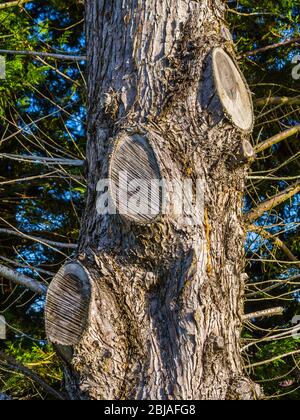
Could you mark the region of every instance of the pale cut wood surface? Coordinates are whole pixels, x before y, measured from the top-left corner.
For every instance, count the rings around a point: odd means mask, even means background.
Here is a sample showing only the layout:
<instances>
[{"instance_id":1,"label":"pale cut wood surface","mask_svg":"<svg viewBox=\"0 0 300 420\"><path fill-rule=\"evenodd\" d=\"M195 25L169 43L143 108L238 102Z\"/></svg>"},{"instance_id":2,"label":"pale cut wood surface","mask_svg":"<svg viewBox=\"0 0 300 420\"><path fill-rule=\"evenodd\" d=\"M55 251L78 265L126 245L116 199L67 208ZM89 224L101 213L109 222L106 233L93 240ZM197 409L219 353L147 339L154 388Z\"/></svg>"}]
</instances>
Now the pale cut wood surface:
<instances>
[{"instance_id":1,"label":"pale cut wood surface","mask_svg":"<svg viewBox=\"0 0 300 420\"><path fill-rule=\"evenodd\" d=\"M158 164L154 153L146 137L137 134L130 136L124 134L119 140L111 157L110 172L111 187L114 191L116 207L121 215L133 221L140 223L149 223L156 219L161 210L161 197L159 185L161 176Z\"/></svg>"},{"instance_id":2,"label":"pale cut wood surface","mask_svg":"<svg viewBox=\"0 0 300 420\"><path fill-rule=\"evenodd\" d=\"M241 73L229 55L221 48L215 48L213 52L213 68L215 84L220 100L226 114L236 126L245 131L250 131L253 126L253 107L252 100L249 89Z\"/></svg>"},{"instance_id":3,"label":"pale cut wood surface","mask_svg":"<svg viewBox=\"0 0 300 420\"><path fill-rule=\"evenodd\" d=\"M78 343L85 329L87 322L89 307L89 293L87 279L80 266L76 267L76 263L65 266L55 277L50 284L47 295L45 312L46 328L46 333L50 342L65 346L72 346Z\"/></svg>"}]
</instances>

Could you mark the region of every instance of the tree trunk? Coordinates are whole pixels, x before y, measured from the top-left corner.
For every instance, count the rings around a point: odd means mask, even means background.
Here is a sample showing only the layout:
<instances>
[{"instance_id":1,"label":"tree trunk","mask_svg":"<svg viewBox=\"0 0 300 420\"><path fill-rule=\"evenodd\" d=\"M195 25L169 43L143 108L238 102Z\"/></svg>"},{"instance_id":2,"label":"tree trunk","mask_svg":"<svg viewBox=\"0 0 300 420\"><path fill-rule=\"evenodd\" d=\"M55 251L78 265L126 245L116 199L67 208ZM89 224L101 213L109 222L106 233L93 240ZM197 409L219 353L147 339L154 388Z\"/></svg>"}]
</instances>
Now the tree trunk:
<instances>
[{"instance_id":1,"label":"tree trunk","mask_svg":"<svg viewBox=\"0 0 300 420\"><path fill-rule=\"evenodd\" d=\"M88 0L86 6L88 96L89 100L87 157L88 179L87 205L83 219L77 260L63 268L53 281L48 292L46 312L46 326L49 339L56 344L65 364L66 384L71 398L92 399L256 399L260 391L243 373L243 363L240 351L240 338L243 310L244 278L244 231L242 213L242 204L248 164L254 154L247 137L252 128L253 116L251 96L235 62L231 38L225 24L225 1L215 0L192 1L188 0ZM149 198L146 188L140 188L140 197L132 204L124 205L126 192L119 176L123 172L148 183L156 177L166 183ZM184 186L183 196L188 200L182 212L177 211L181 196L178 186L183 179L190 179ZM116 209L116 214L104 214L109 201ZM105 189L99 181L107 178L111 181ZM149 199L151 210L148 214L143 206ZM127 193L134 199L138 188ZM120 196L113 195L112 181ZM197 191L200 198L190 203Z\"/></svg>"}]
</instances>

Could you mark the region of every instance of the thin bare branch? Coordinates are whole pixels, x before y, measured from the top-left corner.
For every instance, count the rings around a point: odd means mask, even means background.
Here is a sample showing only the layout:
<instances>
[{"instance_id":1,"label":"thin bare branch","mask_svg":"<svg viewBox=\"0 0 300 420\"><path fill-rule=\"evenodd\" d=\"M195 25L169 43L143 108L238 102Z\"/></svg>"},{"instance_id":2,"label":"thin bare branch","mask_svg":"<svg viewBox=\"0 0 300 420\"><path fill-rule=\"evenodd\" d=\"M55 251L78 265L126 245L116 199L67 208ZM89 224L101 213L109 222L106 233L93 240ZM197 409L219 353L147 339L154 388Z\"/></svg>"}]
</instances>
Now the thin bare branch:
<instances>
[{"instance_id":1,"label":"thin bare branch","mask_svg":"<svg viewBox=\"0 0 300 420\"><path fill-rule=\"evenodd\" d=\"M78 245L70 243L65 243L54 241L48 240L44 238L29 235L18 230L8 229L4 228L0 228L0 233L17 236L20 237L34 241L42 244L43 245L50 245L48 246L64 249L76 249Z\"/></svg>"},{"instance_id":2,"label":"thin bare branch","mask_svg":"<svg viewBox=\"0 0 300 420\"><path fill-rule=\"evenodd\" d=\"M276 135L262 142L255 147L255 152L257 153L261 152L282 141L300 132L300 124L299 124Z\"/></svg>"},{"instance_id":3,"label":"thin bare branch","mask_svg":"<svg viewBox=\"0 0 300 420\"><path fill-rule=\"evenodd\" d=\"M0 255L0 260L1 260L16 267L24 268L29 269L36 272L37 273L45 274L46 275L52 277L56 274L55 273L41 268L39 267L33 266L29 264L21 263L20 262Z\"/></svg>"},{"instance_id":4,"label":"thin bare branch","mask_svg":"<svg viewBox=\"0 0 300 420\"><path fill-rule=\"evenodd\" d=\"M45 157L20 155L12 154L1 153L0 158L5 158L18 161L31 162L36 164L53 165L70 166L77 167L81 167L84 165L84 161L80 160L70 159Z\"/></svg>"},{"instance_id":5,"label":"thin bare branch","mask_svg":"<svg viewBox=\"0 0 300 420\"><path fill-rule=\"evenodd\" d=\"M50 63L46 61L42 58L39 56L35 57L42 63L47 66L53 70L62 77L71 82L71 83L76 85L77 86L81 86L79 85L81 84L74 80L66 74L61 71L56 67L51 65Z\"/></svg>"},{"instance_id":6,"label":"thin bare branch","mask_svg":"<svg viewBox=\"0 0 300 420\"><path fill-rule=\"evenodd\" d=\"M8 50L0 49L0 54L24 55L39 57L50 58L59 60L72 61L86 61L86 56L68 55L59 54L42 52L30 51L26 51Z\"/></svg>"},{"instance_id":7,"label":"thin bare branch","mask_svg":"<svg viewBox=\"0 0 300 420\"><path fill-rule=\"evenodd\" d=\"M296 37L296 38L291 39L277 43L273 44L260 48L251 51L247 51L247 52L240 55L239 58L256 56L257 55L261 53L267 52L267 51L271 50L285 46L287 46L298 43L300 42L300 37Z\"/></svg>"},{"instance_id":8,"label":"thin bare branch","mask_svg":"<svg viewBox=\"0 0 300 420\"><path fill-rule=\"evenodd\" d=\"M21 364L10 356L7 356L4 352L0 352L0 364L4 367L19 373L32 380L43 388L45 391L59 400L65 400L64 396L59 393L48 384L38 375L30 369Z\"/></svg>"},{"instance_id":9,"label":"thin bare branch","mask_svg":"<svg viewBox=\"0 0 300 420\"><path fill-rule=\"evenodd\" d=\"M280 239L264 229L260 226L252 225L248 228L250 231L258 233L263 238L271 240L277 246L282 249L282 250L289 259L289 260L294 262L300 266L298 259L290 250L284 242Z\"/></svg>"},{"instance_id":10,"label":"thin bare branch","mask_svg":"<svg viewBox=\"0 0 300 420\"><path fill-rule=\"evenodd\" d=\"M300 96L295 96L297 97L276 97L260 98L254 101L255 106L258 107L262 107L274 105L275 106L289 105L292 106L299 106L300 104Z\"/></svg>"},{"instance_id":11,"label":"thin bare branch","mask_svg":"<svg viewBox=\"0 0 300 420\"><path fill-rule=\"evenodd\" d=\"M263 284L281 283L284 283L288 281L290 284L299 284L299 282L295 282L293 283L293 280L297 280L300 279L300 275L294 275L296 276L291 276L286 278L278 279L272 279L259 282L251 283L249 283L249 286L260 286Z\"/></svg>"},{"instance_id":12,"label":"thin bare branch","mask_svg":"<svg viewBox=\"0 0 300 420\"><path fill-rule=\"evenodd\" d=\"M29 277L22 274L17 271L7 267L0 264L0 276L4 277L6 279L14 282L15 283L19 284L40 295L45 295L46 291L47 291L47 287L39 282Z\"/></svg>"},{"instance_id":13,"label":"thin bare branch","mask_svg":"<svg viewBox=\"0 0 300 420\"><path fill-rule=\"evenodd\" d=\"M246 17L259 16L277 16L282 18L283 19L288 19L288 17L278 13L272 12L248 12L250 13L241 12L231 8L227 8L227 11L230 13L236 14L237 15Z\"/></svg>"},{"instance_id":14,"label":"thin bare branch","mask_svg":"<svg viewBox=\"0 0 300 420\"><path fill-rule=\"evenodd\" d=\"M279 356L274 357L270 359L264 361L251 364L247 366L245 366L245 369L247 369L260 366L271 363L277 360L278 360L291 356L298 354L300 354L300 350L296 350Z\"/></svg>"},{"instance_id":15,"label":"thin bare branch","mask_svg":"<svg viewBox=\"0 0 300 420\"><path fill-rule=\"evenodd\" d=\"M251 175L246 178L250 180L265 181L294 181L300 179L300 175L296 176L285 177L281 177L269 176L270 177L264 176L253 176Z\"/></svg>"},{"instance_id":16,"label":"thin bare branch","mask_svg":"<svg viewBox=\"0 0 300 420\"><path fill-rule=\"evenodd\" d=\"M26 3L32 0L17 0L15 1L6 2L1 4L0 5L0 10L2 10L8 8L17 6L21 6Z\"/></svg>"},{"instance_id":17,"label":"thin bare branch","mask_svg":"<svg viewBox=\"0 0 300 420\"><path fill-rule=\"evenodd\" d=\"M278 315L278 316L283 314L284 310L284 308L280 307L275 307L277 308L272 308L265 310L260 311L252 313L246 314L243 316L243 320L245 321L251 319L263 318Z\"/></svg>"},{"instance_id":18,"label":"thin bare branch","mask_svg":"<svg viewBox=\"0 0 300 420\"><path fill-rule=\"evenodd\" d=\"M297 334L300 330L300 324L299 326L290 328L288 329L284 332L277 334L275 334L271 335L271 334L276 332L276 330L270 330L266 336L260 339L254 339L244 340L250 342L242 348L241 351L243 352L256 345L259 344L267 342L278 341L284 340L291 337L292 334Z\"/></svg>"},{"instance_id":19,"label":"thin bare branch","mask_svg":"<svg viewBox=\"0 0 300 420\"><path fill-rule=\"evenodd\" d=\"M51 177L55 177L56 174L58 174L58 171L54 171L49 173L38 175L27 177L15 179L7 181L4 181L0 182L0 186L7 185L9 185L17 183L30 181L38 179L42 179ZM59 174L58 177L60 177Z\"/></svg>"},{"instance_id":20,"label":"thin bare branch","mask_svg":"<svg viewBox=\"0 0 300 420\"><path fill-rule=\"evenodd\" d=\"M262 202L255 208L245 214L245 218L247 222L252 222L256 220L266 212L281 204L295 195L300 192L300 181L297 182L274 196L273 197Z\"/></svg>"}]
</instances>

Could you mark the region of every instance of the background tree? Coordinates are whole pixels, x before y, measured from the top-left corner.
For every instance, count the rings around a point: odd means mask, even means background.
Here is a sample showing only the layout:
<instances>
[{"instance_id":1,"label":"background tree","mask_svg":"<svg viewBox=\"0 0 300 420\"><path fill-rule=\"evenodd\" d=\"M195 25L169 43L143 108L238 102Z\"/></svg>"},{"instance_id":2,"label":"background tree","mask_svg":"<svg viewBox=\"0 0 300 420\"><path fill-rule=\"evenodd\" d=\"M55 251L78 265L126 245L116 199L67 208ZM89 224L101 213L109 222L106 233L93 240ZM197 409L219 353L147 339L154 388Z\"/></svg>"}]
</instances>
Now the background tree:
<instances>
[{"instance_id":1,"label":"background tree","mask_svg":"<svg viewBox=\"0 0 300 420\"><path fill-rule=\"evenodd\" d=\"M76 242L85 186L83 172L80 166L72 166L76 158L80 163L84 155L85 108L84 79L80 62L23 56L8 54L6 58L6 79L1 81L1 183L0 187L1 205L1 265L9 267L46 285L67 257L72 255L73 250L68 243ZM59 54L74 54L84 48L83 24L83 8L78 2L40 1L27 3L25 7L12 7L0 10L1 48L16 50L35 50ZM7 353L35 370L52 385L60 388L61 370L52 348L46 344L43 315L44 298L37 296L23 287L10 284L4 279L1 291L1 310L7 321L7 340L0 342ZM23 375L7 375L7 366L1 375L4 381L3 390L19 398L43 398L48 394L40 385ZM36 157L48 158L47 162Z\"/></svg>"},{"instance_id":2,"label":"background tree","mask_svg":"<svg viewBox=\"0 0 300 420\"><path fill-rule=\"evenodd\" d=\"M285 309L282 317L262 318L246 323L245 327L246 351L252 363L262 363L279 355L288 354L299 349L299 341L291 337L291 329L297 325L291 322L295 314L299 314L299 193L299 142L299 104L296 99L299 94L299 79L295 79L297 59L299 52L299 3L292 1L268 2L243 2L229 4L236 9L229 11L236 42L246 76L255 95L256 121L252 144L257 145L257 158L252 168L247 191L245 207L246 212L260 201L270 198L291 187L292 197L273 205L256 220L251 220L246 247L249 281L247 287L246 311L251 312L273 306L280 306ZM251 368L257 380L263 384L265 392L270 395L280 395L284 398L299 399L299 356L291 355Z\"/></svg>"}]
</instances>

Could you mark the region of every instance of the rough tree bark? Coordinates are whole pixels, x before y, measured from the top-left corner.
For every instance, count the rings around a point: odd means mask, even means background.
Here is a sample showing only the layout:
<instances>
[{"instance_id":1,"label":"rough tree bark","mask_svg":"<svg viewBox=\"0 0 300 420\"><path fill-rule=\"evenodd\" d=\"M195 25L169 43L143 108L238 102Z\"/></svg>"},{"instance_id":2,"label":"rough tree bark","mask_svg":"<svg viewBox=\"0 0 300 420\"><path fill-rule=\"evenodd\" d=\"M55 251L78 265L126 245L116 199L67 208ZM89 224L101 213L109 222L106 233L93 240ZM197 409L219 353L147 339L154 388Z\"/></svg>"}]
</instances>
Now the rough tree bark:
<instances>
[{"instance_id":1,"label":"rough tree bark","mask_svg":"<svg viewBox=\"0 0 300 420\"><path fill-rule=\"evenodd\" d=\"M256 399L260 389L244 375L240 347L245 273L243 247L245 236L242 215L242 202L248 165L254 154L247 137L252 128L253 116L251 97L234 61L234 49L225 21L225 0L192 0L88 0L86 4L88 95L89 100L87 156L88 184L87 204L82 224L77 261L65 266L52 282L47 297L46 326L49 339L56 344L65 364L66 385L71 398L88 399ZM152 173L169 181L185 179L200 180L204 200L180 216L167 205L165 215L155 201L154 217L147 220L139 215L100 215L95 208L102 192L97 186L99 180L114 176L124 165L125 169L144 177L150 177Z\"/></svg>"}]
</instances>

